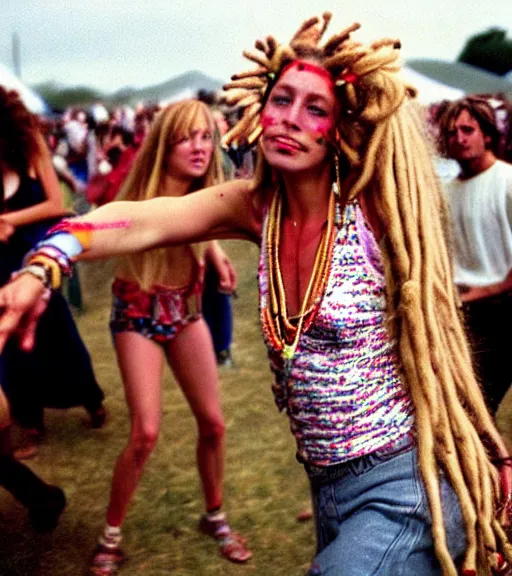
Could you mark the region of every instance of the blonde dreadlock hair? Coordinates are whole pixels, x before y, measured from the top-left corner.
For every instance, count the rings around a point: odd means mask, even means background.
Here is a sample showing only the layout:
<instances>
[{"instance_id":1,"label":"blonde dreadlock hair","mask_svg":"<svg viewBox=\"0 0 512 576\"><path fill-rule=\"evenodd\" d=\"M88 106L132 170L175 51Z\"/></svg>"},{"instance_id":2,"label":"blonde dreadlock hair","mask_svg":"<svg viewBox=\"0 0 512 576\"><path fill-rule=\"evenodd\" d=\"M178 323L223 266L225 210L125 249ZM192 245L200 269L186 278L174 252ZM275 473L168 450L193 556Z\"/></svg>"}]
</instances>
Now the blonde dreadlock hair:
<instances>
[{"instance_id":1,"label":"blonde dreadlock hair","mask_svg":"<svg viewBox=\"0 0 512 576\"><path fill-rule=\"evenodd\" d=\"M432 530L436 554L445 575L456 575L457 571L447 548L440 493L439 470L443 471L457 494L465 523L467 546L463 567L464 573L476 575L477 568L486 574L512 560L512 548L496 516L501 493L499 476L489 456L499 454L504 445L485 404L473 371L470 351L461 321L457 294L453 284L450 253L447 247L445 205L431 159L431 150L419 111L411 98L416 92L404 84L399 75L398 54L399 42L387 38L366 47L352 40L350 35L360 26L356 23L319 45L332 15L325 13L322 19L312 18L303 23L288 45L281 45L271 36L255 43L258 54L244 52L245 56L258 65L257 69L232 76L232 82L225 86L227 103L244 108L242 118L223 139L224 145L253 145L261 135L260 115L266 98L282 68L297 58L314 60L332 74L340 107L333 151L347 161L355 177L347 194L350 201L363 191L370 192L378 215L387 231L381 242L386 274L390 327L400 350L404 382L414 403L419 462L432 516ZM255 180L255 189L269 184L269 168L261 154Z\"/></svg>"},{"instance_id":2,"label":"blonde dreadlock hair","mask_svg":"<svg viewBox=\"0 0 512 576\"><path fill-rule=\"evenodd\" d=\"M190 99L171 104L158 113L153 122L149 132L145 138L135 161L116 199L134 201L154 198L162 194L161 183L165 174L165 165L168 151L181 137L189 136L201 116L205 118L214 139L214 147L212 157L205 175L193 183L190 192L220 183L224 180L219 144L215 121L208 106L199 100ZM143 289L148 290L165 276L166 264L166 247L151 250L124 257L120 260L127 268ZM200 250L194 250L196 257L200 257Z\"/></svg>"}]
</instances>

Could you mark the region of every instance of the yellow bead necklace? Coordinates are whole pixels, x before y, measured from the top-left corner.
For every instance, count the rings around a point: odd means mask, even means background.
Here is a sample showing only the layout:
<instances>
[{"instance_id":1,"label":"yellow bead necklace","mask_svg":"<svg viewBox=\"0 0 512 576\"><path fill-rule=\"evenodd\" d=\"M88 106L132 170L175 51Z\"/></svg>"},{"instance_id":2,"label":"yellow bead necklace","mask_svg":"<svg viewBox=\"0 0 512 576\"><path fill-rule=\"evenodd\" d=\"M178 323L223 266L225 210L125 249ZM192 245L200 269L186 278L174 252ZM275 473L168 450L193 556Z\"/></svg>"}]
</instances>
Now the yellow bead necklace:
<instances>
[{"instance_id":1,"label":"yellow bead necklace","mask_svg":"<svg viewBox=\"0 0 512 576\"><path fill-rule=\"evenodd\" d=\"M287 313L286 297L279 259L279 253L282 218L282 194L276 192L270 205L266 230L265 244L267 252L268 274L268 307L262 311L263 328L273 343L274 347L281 351L285 361L290 361L294 356L301 335L310 325L314 318L319 307L329 274L335 230L335 214L337 210L337 186L335 182L329 202L327 220L327 224L324 228L316 254L312 272L301 306L297 324L290 322Z\"/></svg>"}]
</instances>

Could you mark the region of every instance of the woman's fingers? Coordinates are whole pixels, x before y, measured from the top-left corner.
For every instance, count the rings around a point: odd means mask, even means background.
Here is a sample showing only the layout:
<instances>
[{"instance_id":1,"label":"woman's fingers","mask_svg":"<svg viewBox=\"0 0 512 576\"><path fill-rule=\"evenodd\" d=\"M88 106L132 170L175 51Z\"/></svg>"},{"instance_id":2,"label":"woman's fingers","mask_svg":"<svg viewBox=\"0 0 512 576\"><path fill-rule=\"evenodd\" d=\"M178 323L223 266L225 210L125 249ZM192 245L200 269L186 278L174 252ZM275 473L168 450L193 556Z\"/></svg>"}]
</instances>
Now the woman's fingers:
<instances>
[{"instance_id":1,"label":"woman's fingers","mask_svg":"<svg viewBox=\"0 0 512 576\"><path fill-rule=\"evenodd\" d=\"M35 306L28 311L24 318L22 326L18 333L18 336L21 348L26 351L30 351L33 347L35 342L35 336L39 320L41 316L47 308L51 292L48 288L39 299Z\"/></svg>"},{"instance_id":2,"label":"woman's fingers","mask_svg":"<svg viewBox=\"0 0 512 576\"><path fill-rule=\"evenodd\" d=\"M17 334L21 341L23 348L33 346L34 332L39 318L47 304L40 300L45 292L45 288L40 280L28 274L23 274L0 289L0 352L2 351L7 341L12 335Z\"/></svg>"}]
</instances>

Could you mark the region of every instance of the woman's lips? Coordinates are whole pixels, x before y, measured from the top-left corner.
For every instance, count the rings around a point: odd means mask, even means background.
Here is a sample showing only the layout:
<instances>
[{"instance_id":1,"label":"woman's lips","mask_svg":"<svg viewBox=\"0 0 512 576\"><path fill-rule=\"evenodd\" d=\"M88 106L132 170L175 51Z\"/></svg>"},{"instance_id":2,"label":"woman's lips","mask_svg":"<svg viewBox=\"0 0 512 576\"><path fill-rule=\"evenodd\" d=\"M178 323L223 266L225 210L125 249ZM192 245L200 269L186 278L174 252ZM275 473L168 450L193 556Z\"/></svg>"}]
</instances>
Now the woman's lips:
<instances>
[{"instance_id":1,"label":"woman's lips","mask_svg":"<svg viewBox=\"0 0 512 576\"><path fill-rule=\"evenodd\" d=\"M280 135L272 137L272 140L276 146L278 148L286 150L305 151L306 149L301 143L294 139L287 136Z\"/></svg>"}]
</instances>

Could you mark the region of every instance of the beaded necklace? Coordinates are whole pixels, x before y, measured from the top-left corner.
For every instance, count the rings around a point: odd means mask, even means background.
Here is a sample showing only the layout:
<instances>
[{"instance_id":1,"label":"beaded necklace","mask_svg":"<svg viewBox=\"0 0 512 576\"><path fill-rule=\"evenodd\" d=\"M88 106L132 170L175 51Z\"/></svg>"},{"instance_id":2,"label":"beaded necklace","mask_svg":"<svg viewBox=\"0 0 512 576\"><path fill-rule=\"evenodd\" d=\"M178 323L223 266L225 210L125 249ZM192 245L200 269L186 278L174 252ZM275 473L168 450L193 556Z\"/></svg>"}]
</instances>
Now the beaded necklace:
<instances>
[{"instance_id":1,"label":"beaded necklace","mask_svg":"<svg viewBox=\"0 0 512 576\"><path fill-rule=\"evenodd\" d=\"M303 299L296 324L290 322L287 313L286 297L279 259L279 250L281 233L282 213L282 195L278 192L274 195L269 210L266 229L265 244L267 255L268 277L268 305L261 310L263 330L275 349L280 352L287 368L294 356L301 334L306 331L313 321L320 304L329 273L335 232L335 223L338 224L339 206L337 199L339 195L337 183L335 182L329 202L327 220L327 224L324 228L316 254L311 276Z\"/></svg>"}]
</instances>

